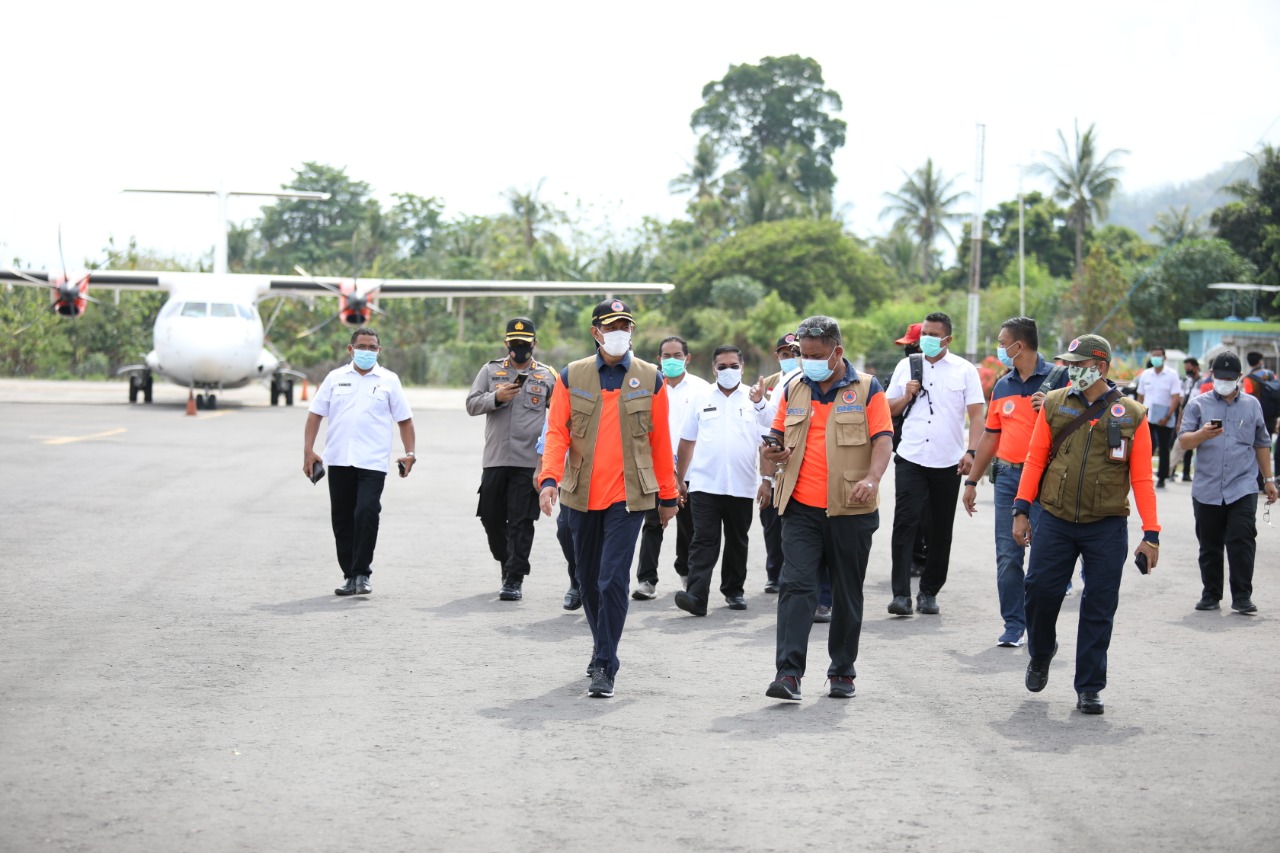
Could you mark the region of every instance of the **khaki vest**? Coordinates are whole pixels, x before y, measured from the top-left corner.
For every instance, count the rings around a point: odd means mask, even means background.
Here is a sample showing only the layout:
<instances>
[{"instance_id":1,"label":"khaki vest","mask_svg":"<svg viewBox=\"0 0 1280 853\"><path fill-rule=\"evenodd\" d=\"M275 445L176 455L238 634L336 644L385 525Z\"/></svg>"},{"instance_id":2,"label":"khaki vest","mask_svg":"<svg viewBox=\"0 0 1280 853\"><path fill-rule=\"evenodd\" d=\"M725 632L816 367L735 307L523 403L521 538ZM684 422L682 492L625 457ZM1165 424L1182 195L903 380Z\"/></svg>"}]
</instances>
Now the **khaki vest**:
<instances>
[{"instance_id":1,"label":"khaki vest","mask_svg":"<svg viewBox=\"0 0 1280 853\"><path fill-rule=\"evenodd\" d=\"M878 509L878 494L868 503L855 503L851 496L854 486L867 475L871 466L872 450L865 411L871 376L856 372L854 381L837 389L833 410L828 416L825 442L828 476L827 516L836 516L868 514ZM795 377L787 384L785 397L779 404L786 407L783 444L793 452L776 484L776 500L779 513L784 513L793 492L804 457L812 410L812 390L802 377Z\"/></svg>"},{"instance_id":2,"label":"khaki vest","mask_svg":"<svg viewBox=\"0 0 1280 853\"><path fill-rule=\"evenodd\" d=\"M652 409L658 368L633 356L618 395L619 419L627 507L629 511L645 511L656 507L659 485L654 468L649 434L653 429ZM569 399L571 404L570 449L564 476L560 484L560 500L566 506L582 512L588 511L588 496L595 459L595 448L601 413L602 390L596 355L570 363L567 369ZM617 465L619 460L601 460L602 464Z\"/></svg>"},{"instance_id":3,"label":"khaki vest","mask_svg":"<svg viewBox=\"0 0 1280 853\"><path fill-rule=\"evenodd\" d=\"M1146 414L1146 407L1134 400L1123 396L1102 412L1094 423L1081 426L1062 443L1057 454L1046 470L1041 484L1039 499L1043 508L1062 520L1079 523L1087 523L1109 517L1128 516L1130 512L1128 497L1130 489L1129 466L1134 437ZM1054 437L1089 406L1079 395L1069 397L1070 387L1050 391L1044 400L1043 410L1051 430ZM1109 451L1107 437L1108 423L1118 421L1124 452L1117 456Z\"/></svg>"}]
</instances>

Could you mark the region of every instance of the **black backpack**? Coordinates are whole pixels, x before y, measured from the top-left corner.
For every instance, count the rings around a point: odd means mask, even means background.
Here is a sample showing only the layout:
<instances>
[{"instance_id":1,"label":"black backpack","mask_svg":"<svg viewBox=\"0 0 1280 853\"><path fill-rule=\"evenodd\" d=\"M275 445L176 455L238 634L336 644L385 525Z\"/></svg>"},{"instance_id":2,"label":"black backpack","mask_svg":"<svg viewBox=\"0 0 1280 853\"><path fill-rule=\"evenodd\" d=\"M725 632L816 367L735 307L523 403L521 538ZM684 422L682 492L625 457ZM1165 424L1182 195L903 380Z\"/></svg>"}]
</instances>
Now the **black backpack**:
<instances>
[{"instance_id":1,"label":"black backpack","mask_svg":"<svg viewBox=\"0 0 1280 853\"><path fill-rule=\"evenodd\" d=\"M1280 379L1273 377L1265 380L1252 373L1248 375L1254 387L1254 394L1261 404L1266 427L1269 432L1275 429L1276 420L1280 415Z\"/></svg>"},{"instance_id":2,"label":"black backpack","mask_svg":"<svg viewBox=\"0 0 1280 853\"><path fill-rule=\"evenodd\" d=\"M919 397L918 395L910 400L901 414L892 418L893 429L892 448L896 452L901 440L904 421ZM923 356L920 352L908 355L910 376L911 381L922 381L923 373Z\"/></svg>"}]
</instances>

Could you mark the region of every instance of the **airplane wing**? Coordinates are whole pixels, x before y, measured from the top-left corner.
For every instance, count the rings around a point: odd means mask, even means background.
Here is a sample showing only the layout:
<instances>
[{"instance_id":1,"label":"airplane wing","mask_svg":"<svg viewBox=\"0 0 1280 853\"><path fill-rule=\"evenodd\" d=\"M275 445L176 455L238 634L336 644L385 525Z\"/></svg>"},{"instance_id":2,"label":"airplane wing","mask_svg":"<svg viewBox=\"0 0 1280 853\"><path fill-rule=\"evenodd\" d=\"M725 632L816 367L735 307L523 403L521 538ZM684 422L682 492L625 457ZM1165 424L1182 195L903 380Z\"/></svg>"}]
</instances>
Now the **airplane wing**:
<instances>
[{"instance_id":1,"label":"airplane wing","mask_svg":"<svg viewBox=\"0 0 1280 853\"><path fill-rule=\"evenodd\" d=\"M461 280L431 279L426 280L361 278L358 282L359 294L372 294L380 298L498 296L550 296L644 294L660 294L672 292L674 285L667 283L530 281ZM334 289L352 284L351 278L281 276L271 278L268 293L274 295L331 295Z\"/></svg>"},{"instance_id":2,"label":"airplane wing","mask_svg":"<svg viewBox=\"0 0 1280 853\"><path fill-rule=\"evenodd\" d=\"M149 272L94 270L73 275L73 279L77 282L81 281L85 273L89 276L89 287L121 290L133 290L146 291L167 290L172 285L168 278L177 274ZM0 282L24 286L47 287L52 286L51 273L44 271L18 271L10 269L0 269Z\"/></svg>"}]
</instances>

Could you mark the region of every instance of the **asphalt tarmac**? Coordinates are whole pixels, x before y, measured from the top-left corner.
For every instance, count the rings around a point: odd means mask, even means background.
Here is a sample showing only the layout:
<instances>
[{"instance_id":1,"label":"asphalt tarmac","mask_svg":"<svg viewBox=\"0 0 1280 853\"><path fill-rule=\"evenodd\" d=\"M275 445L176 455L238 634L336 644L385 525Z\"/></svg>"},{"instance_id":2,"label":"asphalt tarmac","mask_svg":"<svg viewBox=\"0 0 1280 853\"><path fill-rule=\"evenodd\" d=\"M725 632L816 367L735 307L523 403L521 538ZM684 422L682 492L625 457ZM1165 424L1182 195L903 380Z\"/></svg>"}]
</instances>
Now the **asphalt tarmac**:
<instances>
[{"instance_id":1,"label":"asphalt tarmac","mask_svg":"<svg viewBox=\"0 0 1280 853\"><path fill-rule=\"evenodd\" d=\"M184 417L184 390L158 385L155 405L128 405L124 384L2 382L0 392L0 503L6 523L0 555L6 591L0 622L0 849L93 851L606 850L754 850L811 847L929 851L1208 850L1278 849L1280 786L1280 529L1260 524L1253 616L1192 610L1200 594L1189 484L1174 483L1158 494L1163 532L1160 565L1150 577L1126 573L1111 651L1105 716L1077 713L1072 681L1078 596L1066 599L1059 622L1061 649L1044 693L1024 690L1025 650L994 647L1001 626L995 593L990 486L982 486L976 519L958 511L951 569L938 616L889 617L889 546L893 488L888 478L869 573L856 698L825 697L826 626L814 625L802 703L781 703L763 695L774 673L775 597L764 594L763 543L753 527L746 612L731 612L717 601L702 620L675 609L674 534L667 536L657 601L631 603L615 699L586 698L590 638L583 616L560 608L567 577L550 518L540 521L523 602L498 601L499 574L474 513L484 424L462 411L462 391L412 391L420 465L408 479L388 479L371 597L339 598L325 485L313 487L300 472L304 406L272 408L260 387L224 393L219 411Z\"/></svg>"}]
</instances>

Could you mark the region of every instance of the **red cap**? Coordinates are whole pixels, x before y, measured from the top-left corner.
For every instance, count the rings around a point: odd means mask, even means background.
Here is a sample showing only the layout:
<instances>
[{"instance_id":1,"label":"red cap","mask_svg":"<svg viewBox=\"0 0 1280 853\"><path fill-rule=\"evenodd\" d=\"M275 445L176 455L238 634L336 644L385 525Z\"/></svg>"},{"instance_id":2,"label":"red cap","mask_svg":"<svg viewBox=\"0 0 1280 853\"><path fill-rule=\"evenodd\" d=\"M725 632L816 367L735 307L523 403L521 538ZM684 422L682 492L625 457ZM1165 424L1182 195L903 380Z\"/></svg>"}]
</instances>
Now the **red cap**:
<instances>
[{"instance_id":1,"label":"red cap","mask_svg":"<svg viewBox=\"0 0 1280 853\"><path fill-rule=\"evenodd\" d=\"M917 344L920 340L923 323L914 323L909 325L905 334L902 338L898 339L895 343L899 345Z\"/></svg>"}]
</instances>

